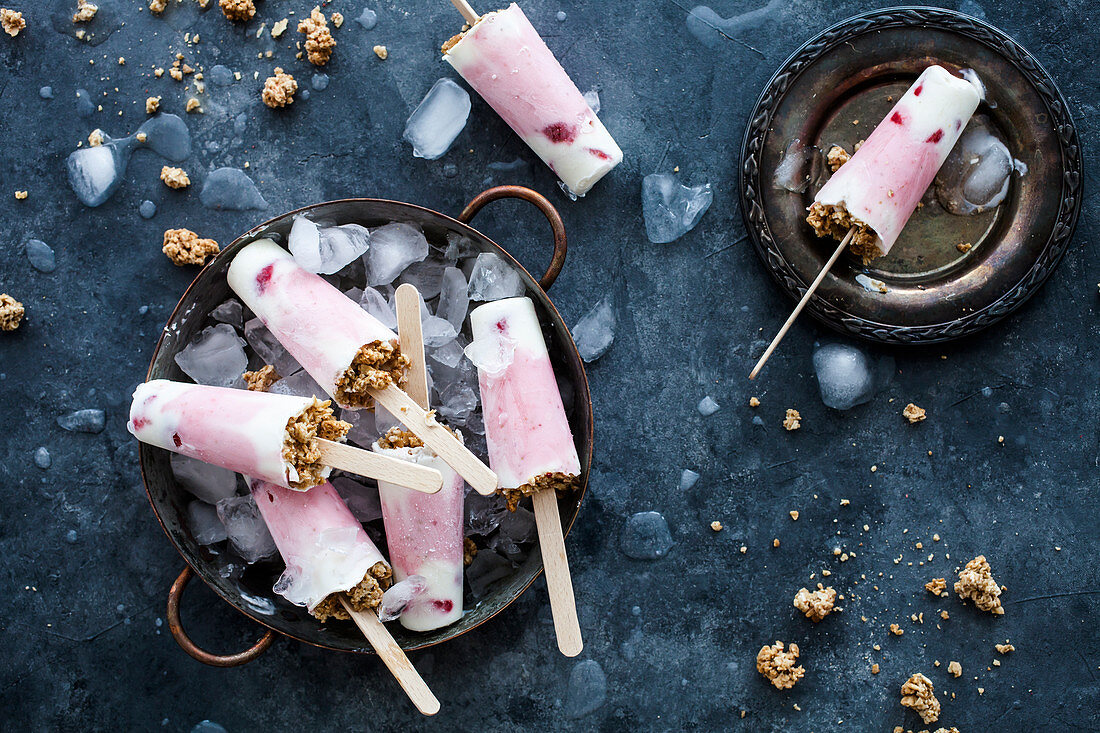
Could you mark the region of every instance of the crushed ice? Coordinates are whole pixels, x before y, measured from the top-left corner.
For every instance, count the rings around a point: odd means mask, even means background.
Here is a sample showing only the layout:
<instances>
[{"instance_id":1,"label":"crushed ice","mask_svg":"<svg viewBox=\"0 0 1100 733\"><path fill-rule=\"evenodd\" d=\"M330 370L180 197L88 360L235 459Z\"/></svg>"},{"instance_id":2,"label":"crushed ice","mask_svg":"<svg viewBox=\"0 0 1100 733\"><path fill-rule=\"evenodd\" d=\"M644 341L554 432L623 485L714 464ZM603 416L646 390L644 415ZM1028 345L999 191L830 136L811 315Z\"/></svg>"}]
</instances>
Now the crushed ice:
<instances>
[{"instance_id":1,"label":"crushed ice","mask_svg":"<svg viewBox=\"0 0 1100 733\"><path fill-rule=\"evenodd\" d=\"M682 185L677 177L670 174L654 174L644 177L642 187L642 209L647 235L652 243L669 243L679 238L695 227L712 202L713 194L709 182L692 188Z\"/></svg>"}]
</instances>

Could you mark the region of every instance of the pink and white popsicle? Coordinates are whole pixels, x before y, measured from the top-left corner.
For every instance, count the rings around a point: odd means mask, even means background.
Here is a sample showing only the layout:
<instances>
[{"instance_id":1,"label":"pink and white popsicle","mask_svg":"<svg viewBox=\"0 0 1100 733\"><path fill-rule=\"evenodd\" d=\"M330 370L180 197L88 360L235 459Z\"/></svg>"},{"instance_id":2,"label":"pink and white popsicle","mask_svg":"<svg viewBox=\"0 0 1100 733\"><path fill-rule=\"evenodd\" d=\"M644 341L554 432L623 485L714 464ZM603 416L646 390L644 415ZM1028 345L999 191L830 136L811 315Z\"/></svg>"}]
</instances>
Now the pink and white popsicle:
<instances>
[{"instance_id":1,"label":"pink and white popsicle","mask_svg":"<svg viewBox=\"0 0 1100 733\"><path fill-rule=\"evenodd\" d=\"M331 411L313 398L299 397L160 380L139 384L133 395L128 429L140 441L254 477L287 488L302 490L311 487L317 480L301 474L306 467L287 459L287 450L294 442L287 428L290 420L302 417L308 410L323 410L335 425ZM311 463L309 473L324 480L331 471L329 467Z\"/></svg>"},{"instance_id":2,"label":"pink and white popsicle","mask_svg":"<svg viewBox=\"0 0 1100 733\"><path fill-rule=\"evenodd\" d=\"M574 194L582 195L622 160L622 151L519 7L514 3L505 9L485 14L469 30L444 45L444 58L460 74L559 177Z\"/></svg>"},{"instance_id":3,"label":"pink and white popsicle","mask_svg":"<svg viewBox=\"0 0 1100 733\"><path fill-rule=\"evenodd\" d=\"M379 480L379 493L386 531L387 545L397 582L415 574L426 579L426 589L406 606L399 619L403 627L415 631L429 631L448 625L458 620L463 615L463 524L464 480L426 447L382 447L378 441L371 448L380 454L438 469L443 477L443 489L432 495L419 493Z\"/></svg>"},{"instance_id":4,"label":"pink and white popsicle","mask_svg":"<svg viewBox=\"0 0 1100 733\"><path fill-rule=\"evenodd\" d=\"M842 239L850 226L866 225L875 236L852 246L853 251L868 260L888 253L981 101L982 93L975 83L955 76L942 67L933 65L923 72L850 159L837 170L817 194L808 219L818 232Z\"/></svg>"}]
</instances>

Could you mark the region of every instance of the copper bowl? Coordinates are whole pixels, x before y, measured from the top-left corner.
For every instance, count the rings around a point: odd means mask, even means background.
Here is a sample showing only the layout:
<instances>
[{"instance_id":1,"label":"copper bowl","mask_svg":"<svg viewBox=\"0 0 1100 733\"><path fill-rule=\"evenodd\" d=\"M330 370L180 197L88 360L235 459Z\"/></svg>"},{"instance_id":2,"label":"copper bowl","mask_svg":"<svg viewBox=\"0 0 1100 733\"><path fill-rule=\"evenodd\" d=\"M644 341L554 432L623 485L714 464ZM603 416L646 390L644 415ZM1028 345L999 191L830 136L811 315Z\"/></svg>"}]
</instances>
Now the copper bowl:
<instances>
[{"instance_id":1,"label":"copper bowl","mask_svg":"<svg viewBox=\"0 0 1100 733\"><path fill-rule=\"evenodd\" d=\"M375 226L394 221L420 224L429 240L440 241L451 231L467 237L480 251L497 253L517 268L549 334L548 346L556 374L567 378L573 386L573 403L566 406L582 466L581 488L558 502L564 530L567 534L577 516L587 486L593 450L593 413L585 369L565 323L546 293L564 265L567 247L563 222L550 201L534 191L516 186L491 187L474 198L456 218L412 204L378 199L347 199L313 205L284 214L255 227L234 241L196 277L172 313L153 354L147 378L187 379L174 361L175 354L201 330L211 309L233 295L226 281L226 270L237 251L248 242L274 234L286 241L294 216L308 212L314 219ZM170 631L183 649L199 661L216 666L234 666L256 659L280 634L324 648L363 653L374 652L351 622L320 623L302 608L290 604L270 590L283 565L277 558L252 565L239 577L224 572L227 556L196 542L185 519L190 496L172 476L168 451L142 444L138 453L148 498L160 523L186 564L170 590L167 615ZM195 573L226 602L268 630L250 649L231 655L216 655L199 648L182 629L179 606L184 589ZM553 237L553 256L547 271L537 280L503 248L467 223L488 203L501 198L517 198L534 204L549 220ZM414 650L444 642L481 625L510 605L540 574L543 562L536 546L513 574L490 585L488 592L454 624L431 632L414 634L393 623L389 628L403 649Z\"/></svg>"}]
</instances>

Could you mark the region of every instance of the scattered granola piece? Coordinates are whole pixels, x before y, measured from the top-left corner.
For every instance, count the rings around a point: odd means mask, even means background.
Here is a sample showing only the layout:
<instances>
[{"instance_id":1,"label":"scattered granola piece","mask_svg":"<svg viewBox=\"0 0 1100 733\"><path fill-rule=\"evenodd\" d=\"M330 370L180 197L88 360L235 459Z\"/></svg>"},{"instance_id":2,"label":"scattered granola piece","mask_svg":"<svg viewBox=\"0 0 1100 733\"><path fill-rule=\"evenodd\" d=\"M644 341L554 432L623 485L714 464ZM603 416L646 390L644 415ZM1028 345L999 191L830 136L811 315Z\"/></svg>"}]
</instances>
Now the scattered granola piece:
<instances>
[{"instance_id":1,"label":"scattered granola piece","mask_svg":"<svg viewBox=\"0 0 1100 733\"><path fill-rule=\"evenodd\" d=\"M926 410L910 402L906 406L903 410L902 414L911 424L915 424L926 419Z\"/></svg>"},{"instance_id":2,"label":"scattered granola piece","mask_svg":"<svg viewBox=\"0 0 1100 733\"><path fill-rule=\"evenodd\" d=\"M124 66L126 62L124 57L120 56L118 59L118 63L120 66Z\"/></svg>"},{"instance_id":3,"label":"scattered granola piece","mask_svg":"<svg viewBox=\"0 0 1100 733\"><path fill-rule=\"evenodd\" d=\"M852 157L842 146L834 145L829 150L826 156L827 162L830 168L834 173L845 163Z\"/></svg>"},{"instance_id":4,"label":"scattered granola piece","mask_svg":"<svg viewBox=\"0 0 1100 733\"><path fill-rule=\"evenodd\" d=\"M243 375L248 390L262 392L267 392L271 385L278 381L281 377L272 365L265 365L261 369L254 371L246 371Z\"/></svg>"},{"instance_id":5,"label":"scattered granola piece","mask_svg":"<svg viewBox=\"0 0 1100 733\"><path fill-rule=\"evenodd\" d=\"M138 142L143 143L147 141L148 137L145 132L139 132L134 136Z\"/></svg>"},{"instance_id":6,"label":"scattered granola piece","mask_svg":"<svg viewBox=\"0 0 1100 733\"><path fill-rule=\"evenodd\" d=\"M167 0L150 0L148 4L149 10L155 14L159 14L163 12L166 8L167 4Z\"/></svg>"},{"instance_id":7,"label":"scattered granola piece","mask_svg":"<svg viewBox=\"0 0 1100 733\"><path fill-rule=\"evenodd\" d=\"M904 634L904 630L900 628L900 627L897 623L893 623L889 626L891 633L897 636L900 636Z\"/></svg>"},{"instance_id":8,"label":"scattered granola piece","mask_svg":"<svg viewBox=\"0 0 1100 733\"><path fill-rule=\"evenodd\" d=\"M289 22L287 18L285 18L274 23L271 29L271 36L273 39L277 39L284 34L288 26Z\"/></svg>"},{"instance_id":9,"label":"scattered granola piece","mask_svg":"<svg viewBox=\"0 0 1100 733\"><path fill-rule=\"evenodd\" d=\"M957 678L962 675L962 668L960 663L956 661L950 661L948 665L948 673Z\"/></svg>"},{"instance_id":10,"label":"scattered granola piece","mask_svg":"<svg viewBox=\"0 0 1100 733\"><path fill-rule=\"evenodd\" d=\"M932 723L937 721L941 708L939 701L935 698L933 685L931 681L921 673L915 673L903 684L901 692L901 705L915 711L925 723Z\"/></svg>"},{"instance_id":11,"label":"scattered granola piece","mask_svg":"<svg viewBox=\"0 0 1100 733\"><path fill-rule=\"evenodd\" d=\"M871 666L871 673L874 674L878 674L880 671L880 667L878 663L873 663Z\"/></svg>"},{"instance_id":12,"label":"scattered granola piece","mask_svg":"<svg viewBox=\"0 0 1100 733\"><path fill-rule=\"evenodd\" d=\"M78 0L78 7L72 18L73 23L89 22L93 19L98 11L98 6L86 0Z\"/></svg>"},{"instance_id":13,"label":"scattered granola piece","mask_svg":"<svg viewBox=\"0 0 1100 733\"><path fill-rule=\"evenodd\" d=\"M388 57L388 48L384 45L375 45L372 49L376 56L381 60L386 60Z\"/></svg>"},{"instance_id":14,"label":"scattered granola piece","mask_svg":"<svg viewBox=\"0 0 1100 733\"><path fill-rule=\"evenodd\" d=\"M819 583L816 590L812 592L805 588L801 588L794 598L793 605L798 609L808 618L816 624L827 616L833 610L837 594L834 588L830 587L825 588Z\"/></svg>"},{"instance_id":15,"label":"scattered granola piece","mask_svg":"<svg viewBox=\"0 0 1100 733\"><path fill-rule=\"evenodd\" d=\"M197 0L198 4L201 9L205 9L208 7L210 0Z\"/></svg>"},{"instance_id":16,"label":"scattered granola piece","mask_svg":"<svg viewBox=\"0 0 1100 733\"><path fill-rule=\"evenodd\" d=\"M331 18L334 28L340 28L344 21L344 16L338 12L334 12L331 14Z\"/></svg>"},{"instance_id":17,"label":"scattered granola piece","mask_svg":"<svg viewBox=\"0 0 1100 733\"><path fill-rule=\"evenodd\" d=\"M96 128L88 136L88 143L90 147L96 147L102 145L104 140L103 133L100 129Z\"/></svg>"},{"instance_id":18,"label":"scattered granola piece","mask_svg":"<svg viewBox=\"0 0 1100 733\"><path fill-rule=\"evenodd\" d=\"M972 248L972 243L960 243L956 245L956 249L961 253L965 253L969 252Z\"/></svg>"},{"instance_id":19,"label":"scattered granola piece","mask_svg":"<svg viewBox=\"0 0 1100 733\"><path fill-rule=\"evenodd\" d=\"M850 500L845 498L840 500L840 506L844 507L850 505Z\"/></svg>"},{"instance_id":20,"label":"scattered granola piece","mask_svg":"<svg viewBox=\"0 0 1100 733\"><path fill-rule=\"evenodd\" d=\"M7 293L0 293L0 330L5 331L13 331L17 329L25 313L23 304Z\"/></svg>"},{"instance_id":21,"label":"scattered granola piece","mask_svg":"<svg viewBox=\"0 0 1100 733\"><path fill-rule=\"evenodd\" d=\"M160 78L163 76L164 72L164 68L162 67L158 67L156 68L155 68L153 73L156 78Z\"/></svg>"},{"instance_id":22,"label":"scattered granola piece","mask_svg":"<svg viewBox=\"0 0 1100 733\"><path fill-rule=\"evenodd\" d=\"M14 194L16 200L26 200L29 194L27 190L16 190Z\"/></svg>"},{"instance_id":23,"label":"scattered granola piece","mask_svg":"<svg viewBox=\"0 0 1100 733\"><path fill-rule=\"evenodd\" d=\"M996 644L995 647L997 651L1001 654L1006 654L1015 651L1015 647L1006 638L1006 642L1003 644Z\"/></svg>"},{"instance_id":24,"label":"scattered granola piece","mask_svg":"<svg viewBox=\"0 0 1100 733\"><path fill-rule=\"evenodd\" d=\"M800 679L804 676L805 671L802 666L796 666L799 650L797 644L790 644L789 649L785 651L783 642L777 640L774 646L763 646L756 657L758 672L764 676L778 689L789 689Z\"/></svg>"},{"instance_id":25,"label":"scattered granola piece","mask_svg":"<svg viewBox=\"0 0 1100 733\"><path fill-rule=\"evenodd\" d=\"M465 537L463 541L463 561L465 566L469 566L477 554L478 550L477 546L473 539L469 537Z\"/></svg>"},{"instance_id":26,"label":"scattered granola piece","mask_svg":"<svg viewBox=\"0 0 1100 733\"><path fill-rule=\"evenodd\" d=\"M197 98L192 97L187 100L185 107L186 112L191 113L197 111L202 114L201 104Z\"/></svg>"},{"instance_id":27,"label":"scattered granola piece","mask_svg":"<svg viewBox=\"0 0 1100 733\"><path fill-rule=\"evenodd\" d=\"M718 532L722 530L724 525L719 521L716 520L711 522L710 527L713 531Z\"/></svg>"},{"instance_id":28,"label":"scattered granola piece","mask_svg":"<svg viewBox=\"0 0 1100 733\"><path fill-rule=\"evenodd\" d=\"M208 256L217 255L220 250L218 243L211 239L202 239L193 231L181 228L165 230L162 250L178 267L187 264L203 265Z\"/></svg>"},{"instance_id":29,"label":"scattered granola piece","mask_svg":"<svg viewBox=\"0 0 1100 733\"><path fill-rule=\"evenodd\" d=\"M145 108L147 114L153 114L158 111L162 97L158 96L154 97L149 97L146 99Z\"/></svg>"},{"instance_id":30,"label":"scattered granola piece","mask_svg":"<svg viewBox=\"0 0 1100 733\"><path fill-rule=\"evenodd\" d=\"M10 36L14 38L26 27L26 22L23 18L22 13L5 8L0 8L0 28Z\"/></svg>"},{"instance_id":31,"label":"scattered granola piece","mask_svg":"<svg viewBox=\"0 0 1100 733\"><path fill-rule=\"evenodd\" d=\"M941 619L946 620L950 619L949 614L946 610L942 610L941 609L940 614Z\"/></svg>"},{"instance_id":32,"label":"scattered granola piece","mask_svg":"<svg viewBox=\"0 0 1100 733\"><path fill-rule=\"evenodd\" d=\"M326 19L318 6L311 11L310 17L303 20L298 24L297 31L306 35L305 48L309 62L317 66L324 66L330 59L336 42L328 29Z\"/></svg>"},{"instance_id":33,"label":"scattered granola piece","mask_svg":"<svg viewBox=\"0 0 1100 733\"><path fill-rule=\"evenodd\" d=\"M187 174L182 168L166 166L163 166L161 171L160 178L169 188L176 189L180 189L188 187L191 183Z\"/></svg>"},{"instance_id":34,"label":"scattered granola piece","mask_svg":"<svg viewBox=\"0 0 1100 733\"><path fill-rule=\"evenodd\" d=\"M169 74L172 79L176 81L182 81L183 77L183 73L178 66L174 66L169 69Z\"/></svg>"},{"instance_id":35,"label":"scattered granola piece","mask_svg":"<svg viewBox=\"0 0 1100 733\"><path fill-rule=\"evenodd\" d=\"M749 406L754 408L759 406L761 404L759 399L755 396L751 396L749 402Z\"/></svg>"},{"instance_id":36,"label":"scattered granola piece","mask_svg":"<svg viewBox=\"0 0 1100 733\"><path fill-rule=\"evenodd\" d=\"M747 546L742 545L739 549L740 554L746 554L748 549Z\"/></svg>"},{"instance_id":37,"label":"scattered granola piece","mask_svg":"<svg viewBox=\"0 0 1100 733\"><path fill-rule=\"evenodd\" d=\"M780 541L778 538L774 538L772 544L773 548L777 548L780 547Z\"/></svg>"},{"instance_id":38,"label":"scattered granola piece","mask_svg":"<svg viewBox=\"0 0 1100 733\"><path fill-rule=\"evenodd\" d=\"M796 510L792 510L788 513L793 521L797 521L799 517L799 512Z\"/></svg>"},{"instance_id":39,"label":"scattered granola piece","mask_svg":"<svg viewBox=\"0 0 1100 733\"><path fill-rule=\"evenodd\" d=\"M945 578L934 578L934 579L926 583L924 587L929 592L937 596L946 595L946 588L947 586Z\"/></svg>"},{"instance_id":40,"label":"scattered granola piece","mask_svg":"<svg viewBox=\"0 0 1100 733\"><path fill-rule=\"evenodd\" d=\"M1004 610L999 597L1002 589L993 578L991 574L991 568L984 555L979 555L970 561L959 574L959 579L954 585L955 592L964 600L968 599L973 601L980 610L987 611L997 615L1004 615Z\"/></svg>"},{"instance_id":41,"label":"scattered granola piece","mask_svg":"<svg viewBox=\"0 0 1100 733\"><path fill-rule=\"evenodd\" d=\"M285 73L281 67L275 67L273 76L267 78L262 91L262 99L265 105L273 109L284 107L294 102L294 95L298 88L298 84L290 74Z\"/></svg>"},{"instance_id":42,"label":"scattered granola piece","mask_svg":"<svg viewBox=\"0 0 1100 733\"><path fill-rule=\"evenodd\" d=\"M248 21L255 15L256 9L253 0L219 0L219 6L225 16L229 19L235 21Z\"/></svg>"},{"instance_id":43,"label":"scattered granola piece","mask_svg":"<svg viewBox=\"0 0 1100 733\"><path fill-rule=\"evenodd\" d=\"M782 425L786 430L791 431L798 430L800 427L801 415L796 409L787 409L785 418Z\"/></svg>"}]
</instances>

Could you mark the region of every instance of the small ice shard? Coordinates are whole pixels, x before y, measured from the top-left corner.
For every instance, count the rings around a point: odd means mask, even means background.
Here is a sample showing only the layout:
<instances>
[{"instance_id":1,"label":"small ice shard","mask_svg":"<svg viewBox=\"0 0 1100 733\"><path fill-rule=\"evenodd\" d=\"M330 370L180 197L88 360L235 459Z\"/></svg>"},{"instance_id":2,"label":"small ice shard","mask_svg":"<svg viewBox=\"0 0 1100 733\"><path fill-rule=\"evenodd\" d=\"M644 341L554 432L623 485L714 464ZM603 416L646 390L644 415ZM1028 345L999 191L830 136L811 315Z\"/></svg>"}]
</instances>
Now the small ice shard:
<instances>
[{"instance_id":1,"label":"small ice shard","mask_svg":"<svg viewBox=\"0 0 1100 733\"><path fill-rule=\"evenodd\" d=\"M219 305L212 310L210 315L216 321L229 324L239 329L243 327L243 307L241 303L234 299L230 298Z\"/></svg>"},{"instance_id":2,"label":"small ice shard","mask_svg":"<svg viewBox=\"0 0 1100 733\"><path fill-rule=\"evenodd\" d=\"M34 457L34 462L37 467L44 470L50 468L52 464L52 460L47 448L43 446L35 450Z\"/></svg>"},{"instance_id":3,"label":"small ice shard","mask_svg":"<svg viewBox=\"0 0 1100 733\"><path fill-rule=\"evenodd\" d=\"M1006 145L984 119L978 117L968 125L937 175L934 182L937 199L946 210L955 215L967 215L980 213L1000 205L1007 196L1013 171L1022 176L1027 173L1027 165L1014 159Z\"/></svg>"},{"instance_id":4,"label":"small ice shard","mask_svg":"<svg viewBox=\"0 0 1100 733\"><path fill-rule=\"evenodd\" d=\"M497 375L504 371L514 361L515 341L503 336L498 339L477 339L464 348L465 357L476 367L489 375Z\"/></svg>"},{"instance_id":5,"label":"small ice shard","mask_svg":"<svg viewBox=\"0 0 1100 733\"><path fill-rule=\"evenodd\" d=\"M383 517L377 487L364 485L348 477L342 476L332 479L331 483L357 520L363 523L374 521ZM369 414L364 410L350 411L356 415L364 415Z\"/></svg>"},{"instance_id":6,"label":"small ice shard","mask_svg":"<svg viewBox=\"0 0 1100 733\"><path fill-rule=\"evenodd\" d=\"M892 377L894 363L891 357L874 360L862 349L842 343L828 343L814 348L813 362L822 399L827 406L839 410L846 410L869 401Z\"/></svg>"},{"instance_id":7,"label":"small ice shard","mask_svg":"<svg viewBox=\"0 0 1100 733\"><path fill-rule=\"evenodd\" d=\"M56 260L54 251L43 241L36 239L29 239L25 246L25 254L32 267L41 272L46 273L53 272L56 268Z\"/></svg>"},{"instance_id":8,"label":"small ice shard","mask_svg":"<svg viewBox=\"0 0 1100 733\"><path fill-rule=\"evenodd\" d=\"M468 294L470 300L485 302L523 295L526 289L522 277L516 269L497 254L489 252L478 254L469 279Z\"/></svg>"},{"instance_id":9,"label":"small ice shard","mask_svg":"<svg viewBox=\"0 0 1100 733\"><path fill-rule=\"evenodd\" d=\"M275 554L277 549L251 495L222 499L217 504L217 512L226 530L228 538L234 550L249 564Z\"/></svg>"},{"instance_id":10,"label":"small ice shard","mask_svg":"<svg viewBox=\"0 0 1100 733\"><path fill-rule=\"evenodd\" d=\"M201 203L206 207L218 210L240 211L265 209L269 206L250 178L239 168L223 167L215 170L206 177L200 196Z\"/></svg>"},{"instance_id":11,"label":"small ice shard","mask_svg":"<svg viewBox=\"0 0 1100 733\"><path fill-rule=\"evenodd\" d=\"M97 409L81 409L56 418L58 425L64 429L72 432L101 433L105 426L105 414L103 410Z\"/></svg>"},{"instance_id":12,"label":"small ice shard","mask_svg":"<svg viewBox=\"0 0 1100 733\"><path fill-rule=\"evenodd\" d=\"M215 507L200 501L192 501L187 508L187 523L196 542L200 545L207 546L227 539L226 529L219 517Z\"/></svg>"},{"instance_id":13,"label":"small ice shard","mask_svg":"<svg viewBox=\"0 0 1100 733\"><path fill-rule=\"evenodd\" d=\"M243 348L246 342L238 336L233 326L223 323L206 328L190 343L174 356L174 360L181 369L198 384L226 387L235 386L248 365L248 359Z\"/></svg>"},{"instance_id":14,"label":"small ice shard","mask_svg":"<svg viewBox=\"0 0 1100 733\"><path fill-rule=\"evenodd\" d=\"M52 87L48 86L40 87L39 94L41 99L54 99L54 93Z\"/></svg>"},{"instance_id":15,"label":"small ice shard","mask_svg":"<svg viewBox=\"0 0 1100 733\"><path fill-rule=\"evenodd\" d=\"M385 622L396 620L413 600L425 591L427 587L427 580L421 575L411 575L393 585L385 591L382 601L378 609L378 617L380 621Z\"/></svg>"},{"instance_id":16,"label":"small ice shard","mask_svg":"<svg viewBox=\"0 0 1100 733\"><path fill-rule=\"evenodd\" d=\"M442 258L446 260L451 264L455 264L459 260L474 257L481 252L469 238L455 232L448 232L446 237L447 239L447 246Z\"/></svg>"},{"instance_id":17,"label":"small ice shard","mask_svg":"<svg viewBox=\"0 0 1100 733\"><path fill-rule=\"evenodd\" d=\"M659 559L667 554L673 543L666 519L659 513L652 511L635 513L627 520L621 542L622 551L629 557L636 559Z\"/></svg>"},{"instance_id":18,"label":"small ice shard","mask_svg":"<svg viewBox=\"0 0 1100 733\"><path fill-rule=\"evenodd\" d=\"M584 361L589 363L598 359L608 351L614 341L617 318L610 298L603 298L573 327L572 335L580 356Z\"/></svg>"},{"instance_id":19,"label":"small ice shard","mask_svg":"<svg viewBox=\"0 0 1100 733\"><path fill-rule=\"evenodd\" d=\"M368 287L363 292L359 301L360 307L375 317L390 329L397 329L397 324L396 317L394 309L380 292L372 288Z\"/></svg>"},{"instance_id":20,"label":"small ice shard","mask_svg":"<svg viewBox=\"0 0 1100 733\"><path fill-rule=\"evenodd\" d=\"M178 483L186 490L198 499L209 504L215 504L219 501L236 495L237 480L234 472L227 469L209 464L194 458L173 453L169 456L172 473Z\"/></svg>"},{"instance_id":21,"label":"small ice shard","mask_svg":"<svg viewBox=\"0 0 1100 733\"><path fill-rule=\"evenodd\" d=\"M708 395L699 401L697 408L698 412L704 417L709 416L715 413L720 409L720 405Z\"/></svg>"},{"instance_id":22,"label":"small ice shard","mask_svg":"<svg viewBox=\"0 0 1100 733\"><path fill-rule=\"evenodd\" d=\"M806 190L811 179L811 170L808 164L817 152L813 149L804 147L799 139L795 138L788 143L783 156L773 173L773 187L795 193L801 193Z\"/></svg>"},{"instance_id":23,"label":"small ice shard","mask_svg":"<svg viewBox=\"0 0 1100 733\"><path fill-rule=\"evenodd\" d=\"M108 137L104 143L98 146L79 148L69 155L66 162L70 186L82 204L91 207L98 207L107 201L119 187L126 169L129 154L129 150L120 150L120 144L126 141L113 141Z\"/></svg>"},{"instance_id":24,"label":"small ice shard","mask_svg":"<svg viewBox=\"0 0 1100 733\"><path fill-rule=\"evenodd\" d=\"M570 673L564 704L564 710L566 717L573 719L579 719L599 709L606 702L607 686L606 675L597 661L593 660L585 660L576 663Z\"/></svg>"},{"instance_id":25,"label":"small ice shard","mask_svg":"<svg viewBox=\"0 0 1100 733\"><path fill-rule=\"evenodd\" d=\"M466 569L466 573L474 599L481 599L492 584L512 574L513 564L493 550L486 548L481 548L471 563Z\"/></svg>"},{"instance_id":26,"label":"small ice shard","mask_svg":"<svg viewBox=\"0 0 1100 733\"><path fill-rule=\"evenodd\" d=\"M321 400L327 400L328 396L324 389L304 370L300 370L280 379L270 386L268 391L272 393L302 397L315 397Z\"/></svg>"},{"instance_id":27,"label":"small ice shard","mask_svg":"<svg viewBox=\"0 0 1100 733\"><path fill-rule=\"evenodd\" d=\"M356 18L356 22L360 24L365 30L372 30L377 24L377 14L371 8L365 8L360 15Z\"/></svg>"},{"instance_id":28,"label":"small ice shard","mask_svg":"<svg viewBox=\"0 0 1100 733\"><path fill-rule=\"evenodd\" d=\"M670 174L649 174L642 181L642 207L647 235L652 243L671 243L695 227L712 202L713 194L709 183L694 187L683 186L676 177Z\"/></svg>"},{"instance_id":29,"label":"small ice shard","mask_svg":"<svg viewBox=\"0 0 1100 733\"><path fill-rule=\"evenodd\" d=\"M371 244L370 232L365 228L356 224L350 224L339 226L319 226L304 216L298 216L294 220L288 239L288 247L298 264L308 271L323 274L334 274L368 251Z\"/></svg>"},{"instance_id":30,"label":"small ice shard","mask_svg":"<svg viewBox=\"0 0 1100 733\"><path fill-rule=\"evenodd\" d=\"M389 284L406 268L413 263L422 261L428 256L429 248L426 238L419 228L406 223L394 222L370 231L370 248L367 255L369 267L368 285L374 286Z\"/></svg>"},{"instance_id":31,"label":"small ice shard","mask_svg":"<svg viewBox=\"0 0 1100 733\"><path fill-rule=\"evenodd\" d=\"M686 491L692 488L697 483L700 478L700 474L690 469L683 469L681 474L679 487L681 491Z\"/></svg>"},{"instance_id":32,"label":"small ice shard","mask_svg":"<svg viewBox=\"0 0 1100 733\"><path fill-rule=\"evenodd\" d=\"M591 109L594 114L599 114L601 107L601 102L597 89L594 88L584 93L583 97L585 101Z\"/></svg>"},{"instance_id":33,"label":"small ice shard","mask_svg":"<svg viewBox=\"0 0 1100 733\"><path fill-rule=\"evenodd\" d=\"M564 22L567 17L567 13L564 11L557 11L555 18L560 22Z\"/></svg>"},{"instance_id":34,"label":"small ice shard","mask_svg":"<svg viewBox=\"0 0 1100 733\"><path fill-rule=\"evenodd\" d=\"M863 273L855 275L855 281L864 288L867 292L887 293L889 291L885 283L880 280L874 279Z\"/></svg>"},{"instance_id":35,"label":"small ice shard","mask_svg":"<svg viewBox=\"0 0 1100 733\"><path fill-rule=\"evenodd\" d=\"M467 314L469 305L468 284L465 276L460 269L453 267L447 267L444 271L441 282L441 286L436 315L448 321L457 330L461 330Z\"/></svg>"},{"instance_id":36,"label":"small ice shard","mask_svg":"<svg viewBox=\"0 0 1100 733\"><path fill-rule=\"evenodd\" d=\"M465 126L471 109L471 101L468 92L449 78L442 78L436 82L408 119L403 135L404 139L412 144L414 156L431 160L437 159L444 155Z\"/></svg>"}]
</instances>

